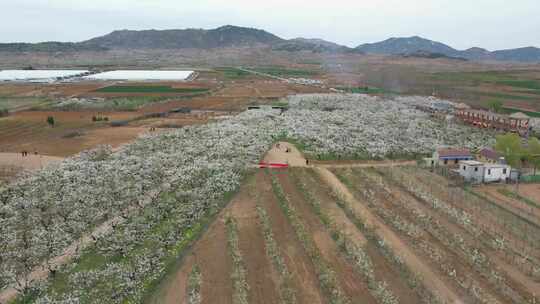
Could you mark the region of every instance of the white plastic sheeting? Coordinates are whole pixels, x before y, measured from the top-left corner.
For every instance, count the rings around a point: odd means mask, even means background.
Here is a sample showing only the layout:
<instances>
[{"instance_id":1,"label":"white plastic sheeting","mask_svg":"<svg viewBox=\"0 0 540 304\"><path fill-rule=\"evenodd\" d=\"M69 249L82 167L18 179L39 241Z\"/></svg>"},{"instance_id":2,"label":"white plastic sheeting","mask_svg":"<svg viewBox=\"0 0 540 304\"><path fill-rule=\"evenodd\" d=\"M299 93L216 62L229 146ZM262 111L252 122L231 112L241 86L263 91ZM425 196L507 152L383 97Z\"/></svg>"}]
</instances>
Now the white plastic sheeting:
<instances>
[{"instance_id":1,"label":"white plastic sheeting","mask_svg":"<svg viewBox=\"0 0 540 304\"><path fill-rule=\"evenodd\" d=\"M117 70L91 75L84 77L85 79L98 80L185 80L189 78L195 71L161 71L139 70Z\"/></svg>"},{"instance_id":2,"label":"white plastic sheeting","mask_svg":"<svg viewBox=\"0 0 540 304\"><path fill-rule=\"evenodd\" d=\"M88 72L87 70L2 70L0 73L0 81L5 81L28 80L44 80L53 79L61 77L66 77L79 75Z\"/></svg>"}]
</instances>

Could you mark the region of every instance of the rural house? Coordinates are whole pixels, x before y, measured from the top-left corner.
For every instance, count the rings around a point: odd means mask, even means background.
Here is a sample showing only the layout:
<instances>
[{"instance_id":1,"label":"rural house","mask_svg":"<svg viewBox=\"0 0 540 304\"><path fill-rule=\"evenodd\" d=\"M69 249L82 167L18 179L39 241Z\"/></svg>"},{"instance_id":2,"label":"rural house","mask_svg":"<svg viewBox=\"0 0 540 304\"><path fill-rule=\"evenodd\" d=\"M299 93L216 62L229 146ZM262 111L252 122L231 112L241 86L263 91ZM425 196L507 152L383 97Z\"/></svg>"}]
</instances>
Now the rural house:
<instances>
[{"instance_id":1,"label":"rural house","mask_svg":"<svg viewBox=\"0 0 540 304\"><path fill-rule=\"evenodd\" d=\"M473 156L468 149L443 148L438 148L433 154L432 158L428 160L431 166L448 166L457 165L459 161L470 160L474 160Z\"/></svg>"},{"instance_id":2,"label":"rural house","mask_svg":"<svg viewBox=\"0 0 540 304\"><path fill-rule=\"evenodd\" d=\"M504 158L499 155L495 150L488 148L483 148L480 152L478 156L478 160L483 162L490 163L504 163Z\"/></svg>"},{"instance_id":3,"label":"rural house","mask_svg":"<svg viewBox=\"0 0 540 304\"><path fill-rule=\"evenodd\" d=\"M459 169L455 170L468 182L477 183L506 182L510 177L511 171L511 167L507 165L501 164L490 164L472 160L465 161L459 161Z\"/></svg>"}]
</instances>

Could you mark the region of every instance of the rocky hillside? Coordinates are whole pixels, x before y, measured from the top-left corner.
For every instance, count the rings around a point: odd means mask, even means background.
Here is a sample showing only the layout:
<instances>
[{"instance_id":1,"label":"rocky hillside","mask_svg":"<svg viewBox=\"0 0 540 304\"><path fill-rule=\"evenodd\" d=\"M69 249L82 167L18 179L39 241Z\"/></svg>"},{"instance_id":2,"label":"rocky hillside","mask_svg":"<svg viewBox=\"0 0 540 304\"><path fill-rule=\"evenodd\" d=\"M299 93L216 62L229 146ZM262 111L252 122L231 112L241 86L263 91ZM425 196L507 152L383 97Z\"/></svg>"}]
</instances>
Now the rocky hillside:
<instances>
[{"instance_id":1,"label":"rocky hillside","mask_svg":"<svg viewBox=\"0 0 540 304\"><path fill-rule=\"evenodd\" d=\"M193 48L206 49L228 47L246 47L258 45L272 45L281 42L285 40L265 31L256 29L232 26L229 25L210 30L196 29L174 30L151 30L135 31L127 30L115 31L107 35L79 43L84 46L103 47L111 49L172 49Z\"/></svg>"},{"instance_id":2,"label":"rocky hillside","mask_svg":"<svg viewBox=\"0 0 540 304\"><path fill-rule=\"evenodd\" d=\"M320 39L295 38L290 40L285 41L274 46L273 49L277 51L287 51L291 52L304 51L310 51L316 53L350 53L348 52L362 53L361 51L350 48L346 46L341 45L331 42Z\"/></svg>"},{"instance_id":3,"label":"rocky hillside","mask_svg":"<svg viewBox=\"0 0 540 304\"><path fill-rule=\"evenodd\" d=\"M47 42L34 44L26 43L10 43L0 44L0 52L60 52L99 51L117 49L204 49L239 47L256 47L261 46L271 48L276 51L298 52L303 51L308 51L316 53L369 53L391 55L402 55L410 57L439 58L447 57L455 59L515 61L526 62L540 62L540 48L530 47L496 51L491 52L477 47L464 50L457 50L445 44L416 36L404 38L392 38L376 43L363 44L355 48L351 48L324 40L299 38L286 40L264 30L228 25L211 30L199 29L167 30L144 30L140 31L128 30L115 31L106 35L81 42Z\"/></svg>"},{"instance_id":4,"label":"rocky hillside","mask_svg":"<svg viewBox=\"0 0 540 304\"><path fill-rule=\"evenodd\" d=\"M367 53L393 55L405 55L407 56L419 54L438 54L453 58L462 58L472 60L490 60L509 61L532 62L540 62L540 49L533 47L505 50L491 52L485 49L476 47L465 50L457 50L445 44L416 36L411 37L399 38L391 38L380 42L360 45L355 49Z\"/></svg>"},{"instance_id":5,"label":"rocky hillside","mask_svg":"<svg viewBox=\"0 0 540 304\"><path fill-rule=\"evenodd\" d=\"M432 53L442 54L454 57L458 55L458 51L444 44L422 38L417 36L405 38L392 38L379 42L360 45L355 49L368 53L392 55L412 54L421 51Z\"/></svg>"}]
</instances>

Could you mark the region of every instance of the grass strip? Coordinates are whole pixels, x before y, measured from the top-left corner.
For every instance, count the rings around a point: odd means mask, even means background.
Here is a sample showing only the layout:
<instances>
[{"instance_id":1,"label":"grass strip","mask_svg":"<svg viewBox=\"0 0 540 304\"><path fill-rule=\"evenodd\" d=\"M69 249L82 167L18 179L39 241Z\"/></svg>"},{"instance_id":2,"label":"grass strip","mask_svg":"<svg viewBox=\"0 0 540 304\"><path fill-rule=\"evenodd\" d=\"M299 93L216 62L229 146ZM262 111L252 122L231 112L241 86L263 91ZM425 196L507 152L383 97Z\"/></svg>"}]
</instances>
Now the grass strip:
<instances>
[{"instance_id":1,"label":"grass strip","mask_svg":"<svg viewBox=\"0 0 540 304\"><path fill-rule=\"evenodd\" d=\"M188 278L187 292L188 298L188 304L200 304L202 300L201 293L200 293L202 282L202 275L200 269L198 265L194 265L190 274Z\"/></svg>"},{"instance_id":2,"label":"grass strip","mask_svg":"<svg viewBox=\"0 0 540 304\"><path fill-rule=\"evenodd\" d=\"M242 254L239 247L238 229L236 220L232 217L227 217L226 222L229 253L232 259L232 266L233 268L231 276L234 290L233 293L233 304L245 304L249 303L248 299L249 285L247 281L247 270L244 263Z\"/></svg>"}]
</instances>

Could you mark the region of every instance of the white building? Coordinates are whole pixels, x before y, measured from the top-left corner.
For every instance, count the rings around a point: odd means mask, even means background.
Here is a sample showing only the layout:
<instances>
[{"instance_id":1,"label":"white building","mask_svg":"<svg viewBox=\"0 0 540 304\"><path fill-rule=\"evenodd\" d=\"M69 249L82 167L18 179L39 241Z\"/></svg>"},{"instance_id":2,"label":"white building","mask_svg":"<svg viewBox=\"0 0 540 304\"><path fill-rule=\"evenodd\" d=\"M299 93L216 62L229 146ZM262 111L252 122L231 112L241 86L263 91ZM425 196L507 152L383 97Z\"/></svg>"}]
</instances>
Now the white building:
<instances>
[{"instance_id":1,"label":"white building","mask_svg":"<svg viewBox=\"0 0 540 304\"><path fill-rule=\"evenodd\" d=\"M507 165L501 164L488 164L477 161L471 160L465 161L459 161L459 169L457 170L462 177L468 182L479 183L504 182L510 178L511 171L511 167Z\"/></svg>"}]
</instances>

